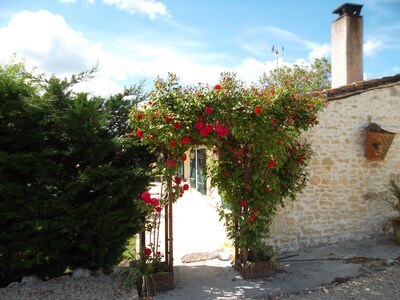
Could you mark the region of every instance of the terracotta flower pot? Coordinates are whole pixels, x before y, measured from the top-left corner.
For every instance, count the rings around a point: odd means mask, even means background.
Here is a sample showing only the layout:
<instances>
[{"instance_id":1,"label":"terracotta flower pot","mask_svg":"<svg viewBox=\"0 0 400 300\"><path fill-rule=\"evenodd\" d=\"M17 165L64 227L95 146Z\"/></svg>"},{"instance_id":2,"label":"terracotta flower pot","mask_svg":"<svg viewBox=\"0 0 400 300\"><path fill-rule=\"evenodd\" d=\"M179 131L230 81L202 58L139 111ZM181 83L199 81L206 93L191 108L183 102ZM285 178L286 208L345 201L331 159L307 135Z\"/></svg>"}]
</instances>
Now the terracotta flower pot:
<instances>
[{"instance_id":1,"label":"terracotta flower pot","mask_svg":"<svg viewBox=\"0 0 400 300\"><path fill-rule=\"evenodd\" d=\"M276 267L272 262L268 261L269 262L248 262L247 265L240 270L241 275L246 279L255 278L261 278L270 276L276 273Z\"/></svg>"},{"instance_id":2,"label":"terracotta flower pot","mask_svg":"<svg viewBox=\"0 0 400 300\"><path fill-rule=\"evenodd\" d=\"M395 137L396 133L389 132L383 129L378 125L374 123L372 123L367 126L365 131L366 135L365 155L368 160L383 161Z\"/></svg>"},{"instance_id":3,"label":"terracotta flower pot","mask_svg":"<svg viewBox=\"0 0 400 300\"><path fill-rule=\"evenodd\" d=\"M149 283L148 290L154 297L158 292L162 292L175 289L174 288L174 279L173 272L164 272L160 273L157 273L149 275L148 281ZM142 278L137 279L137 285L138 291L141 296L143 295L142 286Z\"/></svg>"}]
</instances>

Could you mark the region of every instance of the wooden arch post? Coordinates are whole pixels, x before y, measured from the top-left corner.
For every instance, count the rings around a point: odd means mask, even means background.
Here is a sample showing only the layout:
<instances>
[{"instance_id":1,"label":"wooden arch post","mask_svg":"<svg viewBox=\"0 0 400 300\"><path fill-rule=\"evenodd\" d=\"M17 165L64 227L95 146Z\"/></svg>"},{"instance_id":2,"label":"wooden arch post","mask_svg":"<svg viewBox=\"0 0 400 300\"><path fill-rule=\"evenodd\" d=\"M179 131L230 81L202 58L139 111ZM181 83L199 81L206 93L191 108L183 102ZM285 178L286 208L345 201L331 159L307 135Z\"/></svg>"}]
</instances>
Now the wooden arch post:
<instances>
[{"instance_id":1,"label":"wooden arch post","mask_svg":"<svg viewBox=\"0 0 400 300\"><path fill-rule=\"evenodd\" d=\"M173 181L172 183L173 178L170 174L167 179L167 202L164 208L164 225L165 237L165 255L164 257L167 268L167 272L152 274L152 280L156 286L156 290L160 292L165 291L171 290L175 288L174 280L173 249ZM146 245L146 231L144 230L140 235L140 246L144 249Z\"/></svg>"},{"instance_id":2,"label":"wooden arch post","mask_svg":"<svg viewBox=\"0 0 400 300\"><path fill-rule=\"evenodd\" d=\"M172 181L173 179L171 174L168 177L167 187L168 197L167 202L164 209L165 235L164 234L165 242L165 262L168 268L168 272L173 272L173 190ZM140 245L143 250L146 246L146 231L144 230L140 235Z\"/></svg>"},{"instance_id":3,"label":"wooden arch post","mask_svg":"<svg viewBox=\"0 0 400 300\"><path fill-rule=\"evenodd\" d=\"M167 203L165 207L165 260L168 267L168 271L173 273L173 197L172 176L171 173L168 177L168 181L167 185L168 197Z\"/></svg>"}]
</instances>

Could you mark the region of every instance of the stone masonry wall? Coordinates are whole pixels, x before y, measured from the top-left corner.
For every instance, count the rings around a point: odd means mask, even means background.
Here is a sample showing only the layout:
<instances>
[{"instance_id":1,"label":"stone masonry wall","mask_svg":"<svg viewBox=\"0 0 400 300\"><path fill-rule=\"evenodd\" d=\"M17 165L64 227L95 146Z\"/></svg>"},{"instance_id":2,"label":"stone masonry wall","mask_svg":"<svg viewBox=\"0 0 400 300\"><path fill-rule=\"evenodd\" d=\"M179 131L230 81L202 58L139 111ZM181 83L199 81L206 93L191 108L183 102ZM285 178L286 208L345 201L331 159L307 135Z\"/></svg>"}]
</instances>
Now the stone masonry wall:
<instances>
[{"instance_id":1,"label":"stone masonry wall","mask_svg":"<svg viewBox=\"0 0 400 300\"><path fill-rule=\"evenodd\" d=\"M307 140L311 142L315 153L309 167L310 181L305 189L295 202L287 200L285 208L279 208L271 228L271 242L282 251L294 250L322 244L354 239L360 239L383 233L382 224L394 212L386 202L370 200L365 200L363 196L370 191L380 191L387 190L389 175L396 172L400 172L400 84L375 89L341 99L329 100L326 107L319 117L320 124L314 127L306 136ZM364 129L369 123L369 118L386 130L398 133L384 161L380 162L369 161L365 157L365 134Z\"/></svg>"}]
</instances>

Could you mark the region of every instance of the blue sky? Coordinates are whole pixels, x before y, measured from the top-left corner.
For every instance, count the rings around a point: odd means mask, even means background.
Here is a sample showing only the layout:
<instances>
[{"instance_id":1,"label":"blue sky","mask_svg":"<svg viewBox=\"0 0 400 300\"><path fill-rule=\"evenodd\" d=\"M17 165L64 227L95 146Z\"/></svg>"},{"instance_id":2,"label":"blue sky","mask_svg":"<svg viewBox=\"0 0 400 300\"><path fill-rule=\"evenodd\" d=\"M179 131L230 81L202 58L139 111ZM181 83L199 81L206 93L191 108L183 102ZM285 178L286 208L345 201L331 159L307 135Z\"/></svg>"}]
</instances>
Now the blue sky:
<instances>
[{"instance_id":1,"label":"blue sky","mask_svg":"<svg viewBox=\"0 0 400 300\"><path fill-rule=\"evenodd\" d=\"M272 46L284 47L283 56L279 55L279 65L307 64L317 57L324 56L330 58L330 28L337 15L332 14L333 10L347 1L339 0L284 0L278 1L256 0L99 0L0 0L0 62L7 63L14 52L30 67L37 67L37 71L64 76L87 70L98 63L99 69L95 79L82 85L81 89L105 96L120 91L125 87L144 79L150 87L156 75L164 77L170 72L176 73L184 84L195 84L199 82L214 84L222 71L236 71L239 77L250 83L256 81L264 73L276 67L276 56L271 50ZM394 75L400 73L400 0L353 0L349 2L364 5L361 13L364 18L364 78L368 79Z\"/></svg>"}]
</instances>

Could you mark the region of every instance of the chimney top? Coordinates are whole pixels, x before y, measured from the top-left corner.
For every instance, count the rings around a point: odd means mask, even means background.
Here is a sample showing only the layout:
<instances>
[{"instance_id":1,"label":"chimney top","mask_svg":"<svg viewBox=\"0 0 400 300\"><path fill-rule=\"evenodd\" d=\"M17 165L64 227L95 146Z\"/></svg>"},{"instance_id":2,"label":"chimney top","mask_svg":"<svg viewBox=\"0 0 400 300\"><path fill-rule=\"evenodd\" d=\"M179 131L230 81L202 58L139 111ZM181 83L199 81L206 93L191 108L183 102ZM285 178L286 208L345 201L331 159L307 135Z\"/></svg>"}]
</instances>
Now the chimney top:
<instances>
[{"instance_id":1,"label":"chimney top","mask_svg":"<svg viewBox=\"0 0 400 300\"><path fill-rule=\"evenodd\" d=\"M355 16L360 16L361 10L363 6L363 5L354 4L348 3L346 3L337 8L332 12L335 14L339 14L339 18L342 18L340 17L348 15Z\"/></svg>"}]
</instances>

